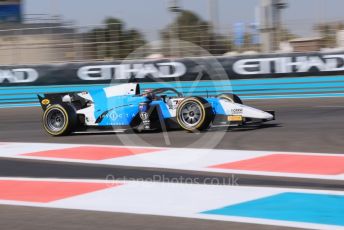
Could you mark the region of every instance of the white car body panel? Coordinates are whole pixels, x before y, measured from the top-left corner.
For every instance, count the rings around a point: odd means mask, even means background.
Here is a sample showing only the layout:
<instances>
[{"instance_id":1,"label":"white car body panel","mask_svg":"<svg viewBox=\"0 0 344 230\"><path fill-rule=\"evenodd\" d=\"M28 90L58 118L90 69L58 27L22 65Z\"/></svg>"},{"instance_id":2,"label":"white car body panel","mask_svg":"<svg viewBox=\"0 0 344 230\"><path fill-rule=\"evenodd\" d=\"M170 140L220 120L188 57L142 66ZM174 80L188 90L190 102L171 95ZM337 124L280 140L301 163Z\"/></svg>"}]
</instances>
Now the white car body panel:
<instances>
[{"instance_id":1,"label":"white car body panel","mask_svg":"<svg viewBox=\"0 0 344 230\"><path fill-rule=\"evenodd\" d=\"M225 111L226 114L229 115L239 115L243 117L257 119L273 120L273 115L271 114L258 109L253 108L242 104L233 103L226 100L220 100L221 105Z\"/></svg>"},{"instance_id":2,"label":"white car body panel","mask_svg":"<svg viewBox=\"0 0 344 230\"><path fill-rule=\"evenodd\" d=\"M99 124L96 124L96 119L94 115L94 104L92 104L92 105L88 107L77 111L77 114L83 114L85 117L85 124L88 126L94 126Z\"/></svg>"},{"instance_id":3,"label":"white car body panel","mask_svg":"<svg viewBox=\"0 0 344 230\"><path fill-rule=\"evenodd\" d=\"M112 86L104 88L104 91L107 97L120 96L131 95L135 95L137 86L139 84L135 83L127 83L129 84L124 84Z\"/></svg>"}]
</instances>

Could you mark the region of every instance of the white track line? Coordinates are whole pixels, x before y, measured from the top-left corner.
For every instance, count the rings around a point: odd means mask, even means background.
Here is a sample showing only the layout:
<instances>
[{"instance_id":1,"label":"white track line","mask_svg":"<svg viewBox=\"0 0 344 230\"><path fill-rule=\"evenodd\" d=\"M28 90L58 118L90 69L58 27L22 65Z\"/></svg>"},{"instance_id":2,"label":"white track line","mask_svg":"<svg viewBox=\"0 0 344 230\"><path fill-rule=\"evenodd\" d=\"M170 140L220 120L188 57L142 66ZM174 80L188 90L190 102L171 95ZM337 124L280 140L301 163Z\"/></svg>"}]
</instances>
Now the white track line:
<instances>
[{"instance_id":1,"label":"white track line","mask_svg":"<svg viewBox=\"0 0 344 230\"><path fill-rule=\"evenodd\" d=\"M250 218L229 216L202 214L202 212L248 201L287 192L309 193L337 195L344 195L344 192L327 191L279 188L228 186L200 185L146 182L124 181L113 181L124 183L123 185L72 197L47 203L24 202L0 200L0 204L53 208L85 210L153 215L217 220L280 226L314 229L344 229L339 226L326 225L289 221L282 221L266 219ZM50 180L48 181L79 182L92 182L105 183L108 181L96 180L64 180L60 179ZM0 180L6 180L47 181L47 179L13 178L0 178Z\"/></svg>"},{"instance_id":2,"label":"white track line","mask_svg":"<svg viewBox=\"0 0 344 230\"><path fill-rule=\"evenodd\" d=\"M52 144L30 143L8 143L0 147L0 157L10 158L43 160L65 162L74 162L92 164L119 166L144 167L149 168L160 168L182 170L186 170L235 174L259 175L266 176L288 177L333 180L344 180L344 174L330 175L321 175L298 173L271 172L214 168L209 168L209 166L266 156L273 154L308 155L309 156L335 156L344 157L344 155L338 154L305 153L301 153L270 151L252 151L230 150L204 149L165 148L150 148L162 151L119 157L110 159L100 160L86 160L59 158L55 158L36 156L24 156L21 154L43 151L69 148L74 147L87 146L110 147L124 147L122 146L113 146L66 144ZM129 146L130 149L141 148L148 148L146 147Z\"/></svg>"}]
</instances>

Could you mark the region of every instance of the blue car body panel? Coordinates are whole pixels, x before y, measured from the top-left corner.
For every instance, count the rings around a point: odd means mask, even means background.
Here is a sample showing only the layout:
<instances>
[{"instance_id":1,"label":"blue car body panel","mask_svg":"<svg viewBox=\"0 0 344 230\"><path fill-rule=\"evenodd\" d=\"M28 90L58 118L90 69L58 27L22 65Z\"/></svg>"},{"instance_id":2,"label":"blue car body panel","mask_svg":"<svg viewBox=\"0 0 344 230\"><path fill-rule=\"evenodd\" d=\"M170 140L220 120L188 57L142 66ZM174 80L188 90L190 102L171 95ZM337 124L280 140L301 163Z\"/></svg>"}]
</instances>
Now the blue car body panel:
<instances>
[{"instance_id":1,"label":"blue car body panel","mask_svg":"<svg viewBox=\"0 0 344 230\"><path fill-rule=\"evenodd\" d=\"M214 114L217 115L228 115L230 114L226 114L226 113L220 102L221 101L217 98L205 98L205 100L207 100L212 107L213 109Z\"/></svg>"},{"instance_id":2,"label":"blue car body panel","mask_svg":"<svg viewBox=\"0 0 344 230\"><path fill-rule=\"evenodd\" d=\"M122 126L129 125L133 118L138 114L139 110L139 104L142 102L148 101L147 97L131 95L107 97L103 89L92 91L90 93L95 105L95 112L94 116L97 118L102 117L101 122L97 125L102 126L117 126L115 125Z\"/></svg>"},{"instance_id":3,"label":"blue car body panel","mask_svg":"<svg viewBox=\"0 0 344 230\"><path fill-rule=\"evenodd\" d=\"M160 100L158 101L153 101L149 104L152 106L153 105L157 105L160 109L161 112L164 119L170 118L172 117L169 110L167 105L164 101Z\"/></svg>"},{"instance_id":4,"label":"blue car body panel","mask_svg":"<svg viewBox=\"0 0 344 230\"><path fill-rule=\"evenodd\" d=\"M166 119L173 117L170 112L167 104L162 100L151 101L146 96L129 95L119 96L107 97L103 89L100 89L89 92L94 102L95 106L94 116L97 118L101 118L98 124L100 126L123 126L130 125L133 119L139 112L139 104L143 102L148 102L150 101L149 106L156 106L159 108L163 118ZM225 111L221 105L219 99L215 98L205 98L209 102L213 109L214 114L219 115L226 115Z\"/></svg>"}]
</instances>

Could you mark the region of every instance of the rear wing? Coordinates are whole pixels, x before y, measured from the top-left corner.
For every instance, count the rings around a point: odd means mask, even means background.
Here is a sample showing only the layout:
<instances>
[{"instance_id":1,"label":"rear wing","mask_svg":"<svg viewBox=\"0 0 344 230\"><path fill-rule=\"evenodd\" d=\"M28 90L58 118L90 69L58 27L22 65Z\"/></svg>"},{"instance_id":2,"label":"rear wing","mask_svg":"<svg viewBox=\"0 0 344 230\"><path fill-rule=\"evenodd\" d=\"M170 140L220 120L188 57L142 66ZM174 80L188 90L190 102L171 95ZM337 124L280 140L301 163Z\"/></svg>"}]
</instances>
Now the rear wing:
<instances>
[{"instance_id":1,"label":"rear wing","mask_svg":"<svg viewBox=\"0 0 344 230\"><path fill-rule=\"evenodd\" d=\"M63 97L69 94L67 93L54 93L56 94L51 94L37 95L41 106L44 111L45 111L48 106L54 104L62 104L66 102L63 102Z\"/></svg>"}]
</instances>

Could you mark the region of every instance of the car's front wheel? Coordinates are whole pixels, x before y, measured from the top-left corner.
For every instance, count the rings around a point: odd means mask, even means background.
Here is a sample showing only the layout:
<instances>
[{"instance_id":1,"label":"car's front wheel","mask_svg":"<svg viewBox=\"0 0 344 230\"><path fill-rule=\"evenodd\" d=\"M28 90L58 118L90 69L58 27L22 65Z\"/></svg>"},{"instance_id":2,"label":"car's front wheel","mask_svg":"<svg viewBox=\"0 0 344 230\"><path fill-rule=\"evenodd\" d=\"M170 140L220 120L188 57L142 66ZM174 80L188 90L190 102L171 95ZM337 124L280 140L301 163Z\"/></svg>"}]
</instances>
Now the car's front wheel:
<instances>
[{"instance_id":1,"label":"car's front wheel","mask_svg":"<svg viewBox=\"0 0 344 230\"><path fill-rule=\"evenodd\" d=\"M72 106L68 105L50 105L45 111L43 115L43 126L46 132L53 136L59 136L66 135L74 131L75 129L77 118L75 110Z\"/></svg>"},{"instance_id":2,"label":"car's front wheel","mask_svg":"<svg viewBox=\"0 0 344 230\"><path fill-rule=\"evenodd\" d=\"M208 128L213 118L213 111L211 105L204 99L200 97L191 97L185 99L178 105L177 112L177 121L181 128L190 131L200 131Z\"/></svg>"}]
</instances>

